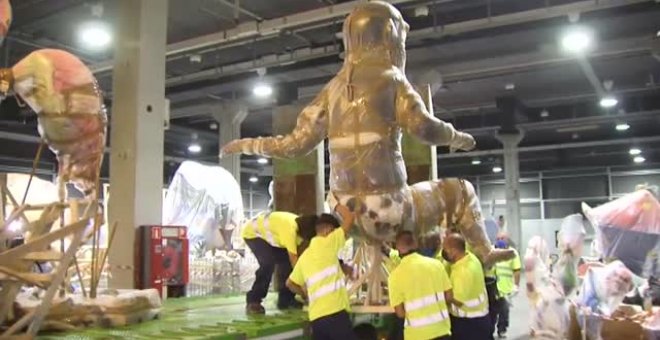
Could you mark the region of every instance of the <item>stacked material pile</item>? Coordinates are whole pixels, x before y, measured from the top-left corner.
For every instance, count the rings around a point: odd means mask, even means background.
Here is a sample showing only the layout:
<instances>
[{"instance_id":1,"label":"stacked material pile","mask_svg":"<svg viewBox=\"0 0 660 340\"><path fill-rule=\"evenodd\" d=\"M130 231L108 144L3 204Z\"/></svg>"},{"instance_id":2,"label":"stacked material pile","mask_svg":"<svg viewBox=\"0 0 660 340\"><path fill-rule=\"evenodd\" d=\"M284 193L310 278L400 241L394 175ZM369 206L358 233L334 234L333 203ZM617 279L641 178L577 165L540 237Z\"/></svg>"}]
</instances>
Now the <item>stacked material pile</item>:
<instances>
[{"instance_id":1,"label":"stacked material pile","mask_svg":"<svg viewBox=\"0 0 660 340\"><path fill-rule=\"evenodd\" d=\"M154 289L146 290L125 290L100 292L96 299L85 298L80 295L68 295L62 298L56 297L43 325L42 330L68 330L80 327L116 327L138 323L157 318L161 310L161 301L158 291ZM15 305L17 318L33 311L41 302L38 291L26 291L17 297Z\"/></svg>"},{"instance_id":2,"label":"stacked material pile","mask_svg":"<svg viewBox=\"0 0 660 340\"><path fill-rule=\"evenodd\" d=\"M205 257L191 259L190 268L190 281L188 289L189 296L203 296L216 294L231 295L244 293L250 289L254 279L254 273L258 267L257 259L247 250L244 256L240 256L236 251L220 251L213 255L207 253Z\"/></svg>"}]
</instances>

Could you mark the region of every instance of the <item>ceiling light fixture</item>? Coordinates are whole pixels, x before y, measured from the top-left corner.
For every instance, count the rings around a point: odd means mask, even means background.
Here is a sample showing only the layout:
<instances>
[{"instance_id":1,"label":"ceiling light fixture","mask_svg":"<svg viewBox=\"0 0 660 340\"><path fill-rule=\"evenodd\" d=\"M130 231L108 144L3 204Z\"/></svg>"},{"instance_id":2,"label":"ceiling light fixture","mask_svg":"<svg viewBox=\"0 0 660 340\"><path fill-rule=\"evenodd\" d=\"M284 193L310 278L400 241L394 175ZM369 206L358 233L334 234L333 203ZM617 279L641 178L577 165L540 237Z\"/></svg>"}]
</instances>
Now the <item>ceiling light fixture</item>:
<instances>
[{"instance_id":1,"label":"ceiling light fixture","mask_svg":"<svg viewBox=\"0 0 660 340\"><path fill-rule=\"evenodd\" d=\"M611 96L604 96L600 101L600 106L604 108L610 108L615 106L618 104L618 100L615 98Z\"/></svg>"},{"instance_id":2,"label":"ceiling light fixture","mask_svg":"<svg viewBox=\"0 0 660 340\"><path fill-rule=\"evenodd\" d=\"M258 182L258 178L255 176L251 176L249 179L249 180L251 183L255 183Z\"/></svg>"},{"instance_id":3,"label":"ceiling light fixture","mask_svg":"<svg viewBox=\"0 0 660 340\"><path fill-rule=\"evenodd\" d=\"M633 161L638 164L641 163L645 162L646 159L642 156L638 156L634 157Z\"/></svg>"},{"instance_id":4,"label":"ceiling light fixture","mask_svg":"<svg viewBox=\"0 0 660 340\"><path fill-rule=\"evenodd\" d=\"M471 163L473 165L479 165L481 164L481 160L479 159L473 159Z\"/></svg>"},{"instance_id":5,"label":"ceiling light fixture","mask_svg":"<svg viewBox=\"0 0 660 340\"><path fill-rule=\"evenodd\" d=\"M268 159L264 158L258 158L257 161L258 163L263 165L268 164Z\"/></svg>"},{"instance_id":6,"label":"ceiling light fixture","mask_svg":"<svg viewBox=\"0 0 660 340\"><path fill-rule=\"evenodd\" d=\"M638 148L632 148L629 150L629 154L633 156L636 156L641 154L641 150Z\"/></svg>"},{"instance_id":7,"label":"ceiling light fixture","mask_svg":"<svg viewBox=\"0 0 660 340\"><path fill-rule=\"evenodd\" d=\"M92 50L101 50L107 47L112 41L112 37L111 32L107 24L99 21L89 22L81 26L79 30L79 40L82 46L87 49Z\"/></svg>"},{"instance_id":8,"label":"ceiling light fixture","mask_svg":"<svg viewBox=\"0 0 660 340\"><path fill-rule=\"evenodd\" d=\"M630 127L630 125L626 123L619 123L621 124L617 124L615 128L618 131L625 131L629 129Z\"/></svg>"},{"instance_id":9,"label":"ceiling light fixture","mask_svg":"<svg viewBox=\"0 0 660 340\"><path fill-rule=\"evenodd\" d=\"M196 143L195 143L188 145L188 151L191 153L200 153L202 149L200 145Z\"/></svg>"},{"instance_id":10,"label":"ceiling light fixture","mask_svg":"<svg viewBox=\"0 0 660 340\"><path fill-rule=\"evenodd\" d=\"M272 95L273 91L272 87L270 85L263 83L258 83L253 89L253 93L255 96L263 98Z\"/></svg>"},{"instance_id":11,"label":"ceiling light fixture","mask_svg":"<svg viewBox=\"0 0 660 340\"><path fill-rule=\"evenodd\" d=\"M493 173L501 173L503 171L502 167L498 166L494 166L496 167L492 167L494 168L492 169Z\"/></svg>"},{"instance_id":12,"label":"ceiling light fixture","mask_svg":"<svg viewBox=\"0 0 660 340\"><path fill-rule=\"evenodd\" d=\"M585 29L574 28L566 33L564 35L561 41L561 44L564 50L570 53L579 54L583 53L591 46L592 40L591 34Z\"/></svg>"}]
</instances>

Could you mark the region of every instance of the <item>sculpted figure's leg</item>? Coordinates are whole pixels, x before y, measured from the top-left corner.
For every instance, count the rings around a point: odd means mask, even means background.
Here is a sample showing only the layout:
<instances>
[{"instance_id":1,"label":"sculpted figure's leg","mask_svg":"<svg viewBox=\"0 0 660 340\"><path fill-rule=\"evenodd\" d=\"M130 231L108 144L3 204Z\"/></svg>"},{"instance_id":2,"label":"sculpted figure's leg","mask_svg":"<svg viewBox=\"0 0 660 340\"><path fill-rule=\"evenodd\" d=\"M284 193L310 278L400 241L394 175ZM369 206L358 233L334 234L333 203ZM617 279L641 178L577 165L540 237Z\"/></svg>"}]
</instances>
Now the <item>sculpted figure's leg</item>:
<instances>
[{"instance_id":1,"label":"sculpted figure's leg","mask_svg":"<svg viewBox=\"0 0 660 340\"><path fill-rule=\"evenodd\" d=\"M491 244L486 233L485 224L478 197L472 184L468 181L457 179L446 179L447 185L443 186L447 194L456 197L455 192L458 191L461 197L457 207L460 209L456 226L470 246L472 251L482 262L485 268L489 268L497 262L512 259L515 255L514 251L510 249L495 249Z\"/></svg>"}]
</instances>

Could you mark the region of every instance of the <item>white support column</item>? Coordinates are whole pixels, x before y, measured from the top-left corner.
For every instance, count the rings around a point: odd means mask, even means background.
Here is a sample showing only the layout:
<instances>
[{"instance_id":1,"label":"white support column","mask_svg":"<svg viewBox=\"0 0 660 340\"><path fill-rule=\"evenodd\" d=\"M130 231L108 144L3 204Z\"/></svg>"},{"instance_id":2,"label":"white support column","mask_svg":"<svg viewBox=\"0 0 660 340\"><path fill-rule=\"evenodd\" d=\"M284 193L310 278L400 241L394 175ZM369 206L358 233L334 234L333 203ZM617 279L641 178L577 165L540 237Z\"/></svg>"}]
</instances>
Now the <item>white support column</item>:
<instances>
[{"instance_id":1,"label":"white support column","mask_svg":"<svg viewBox=\"0 0 660 340\"><path fill-rule=\"evenodd\" d=\"M505 218L507 222L507 227L509 235L519 248L524 246L520 244L522 240L520 198L519 182L520 178L519 169L518 146L523 137L523 132L515 133L497 134L497 139L503 144L504 156L504 161L506 209L506 213Z\"/></svg>"},{"instance_id":2,"label":"white support column","mask_svg":"<svg viewBox=\"0 0 660 340\"><path fill-rule=\"evenodd\" d=\"M113 288L134 288L134 258L136 228L141 225L157 225L162 223L163 159L164 147L163 115L166 109L165 97L165 66L168 1L156 0L120 0L118 17L113 80L113 100L111 122L111 143L109 225L117 224L118 228L109 255L109 263L113 271L109 285Z\"/></svg>"},{"instance_id":3,"label":"white support column","mask_svg":"<svg viewBox=\"0 0 660 340\"><path fill-rule=\"evenodd\" d=\"M241 138L241 125L248 113L248 109L244 104L236 103L219 105L213 115L219 125L219 147L221 147L233 140ZM220 159L219 164L231 173L238 182L241 183L241 179L240 174L241 170L239 153L232 155L227 155Z\"/></svg>"}]
</instances>

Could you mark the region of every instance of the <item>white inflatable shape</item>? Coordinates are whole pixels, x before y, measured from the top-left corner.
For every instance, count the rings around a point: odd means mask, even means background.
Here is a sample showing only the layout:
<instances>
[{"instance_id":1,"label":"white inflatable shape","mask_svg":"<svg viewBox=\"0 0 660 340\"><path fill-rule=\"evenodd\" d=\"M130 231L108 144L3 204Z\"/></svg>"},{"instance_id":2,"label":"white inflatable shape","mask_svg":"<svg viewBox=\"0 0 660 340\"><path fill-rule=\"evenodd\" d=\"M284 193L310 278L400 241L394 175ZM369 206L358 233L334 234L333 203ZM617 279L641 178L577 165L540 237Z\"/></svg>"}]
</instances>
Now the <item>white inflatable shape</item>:
<instances>
[{"instance_id":1,"label":"white inflatable shape","mask_svg":"<svg viewBox=\"0 0 660 340\"><path fill-rule=\"evenodd\" d=\"M185 161L178 168L169 187L163 203L163 225L171 225L186 226L192 250L196 244L203 243L207 249L223 248L227 246L226 242L221 234L221 230L228 231L238 230L244 218L243 201L239 184L230 172L219 166L209 166L191 161Z\"/></svg>"}]
</instances>

